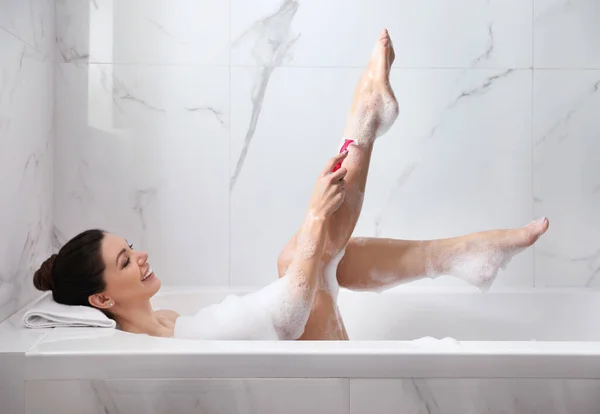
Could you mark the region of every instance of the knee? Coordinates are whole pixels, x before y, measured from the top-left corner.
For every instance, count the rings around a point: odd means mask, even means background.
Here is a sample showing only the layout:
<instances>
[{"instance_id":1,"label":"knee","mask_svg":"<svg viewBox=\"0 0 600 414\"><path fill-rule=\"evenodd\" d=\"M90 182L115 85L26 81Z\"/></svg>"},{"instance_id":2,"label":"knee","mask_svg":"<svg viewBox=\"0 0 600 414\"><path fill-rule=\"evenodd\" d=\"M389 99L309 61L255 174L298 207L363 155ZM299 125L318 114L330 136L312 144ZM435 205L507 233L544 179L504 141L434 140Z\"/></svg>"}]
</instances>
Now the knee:
<instances>
[{"instance_id":1,"label":"knee","mask_svg":"<svg viewBox=\"0 0 600 414\"><path fill-rule=\"evenodd\" d=\"M280 278L284 276L288 269L292 260L293 254L293 250L288 243L279 255L277 260L277 264L278 272Z\"/></svg>"}]
</instances>

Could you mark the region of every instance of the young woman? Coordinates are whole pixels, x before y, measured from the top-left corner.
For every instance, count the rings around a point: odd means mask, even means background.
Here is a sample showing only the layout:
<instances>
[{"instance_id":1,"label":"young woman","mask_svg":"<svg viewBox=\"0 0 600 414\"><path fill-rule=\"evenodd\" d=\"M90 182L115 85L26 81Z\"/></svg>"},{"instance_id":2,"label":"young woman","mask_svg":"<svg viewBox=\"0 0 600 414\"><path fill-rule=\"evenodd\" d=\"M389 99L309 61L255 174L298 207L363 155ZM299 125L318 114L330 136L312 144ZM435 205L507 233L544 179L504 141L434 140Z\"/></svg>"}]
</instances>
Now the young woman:
<instances>
[{"instance_id":1,"label":"young woman","mask_svg":"<svg viewBox=\"0 0 600 414\"><path fill-rule=\"evenodd\" d=\"M548 228L548 220L544 218L518 229L489 231L443 240L416 241L370 238L351 238L361 210L371 155L375 139L390 128L398 116L398 105L389 82L389 72L394 59L394 50L388 33L385 29L380 35L369 64L357 84L344 135L346 139L339 154L330 160L317 180L304 222L282 251L278 261L279 279L254 293L241 297L231 296L221 303L202 309L194 316L181 316L171 310L152 310L150 299L160 288L160 281L149 266L147 253L135 250L121 237L99 230L88 230L71 239L57 254L50 257L34 275L34 285L41 290L52 290L54 300L61 304L93 306L115 319L121 330L157 336L202 339L308 339L347 340L348 336L336 302L339 286L353 290L381 290L421 278L451 275L482 288L490 285L500 269L516 254L533 244Z\"/></svg>"}]
</instances>

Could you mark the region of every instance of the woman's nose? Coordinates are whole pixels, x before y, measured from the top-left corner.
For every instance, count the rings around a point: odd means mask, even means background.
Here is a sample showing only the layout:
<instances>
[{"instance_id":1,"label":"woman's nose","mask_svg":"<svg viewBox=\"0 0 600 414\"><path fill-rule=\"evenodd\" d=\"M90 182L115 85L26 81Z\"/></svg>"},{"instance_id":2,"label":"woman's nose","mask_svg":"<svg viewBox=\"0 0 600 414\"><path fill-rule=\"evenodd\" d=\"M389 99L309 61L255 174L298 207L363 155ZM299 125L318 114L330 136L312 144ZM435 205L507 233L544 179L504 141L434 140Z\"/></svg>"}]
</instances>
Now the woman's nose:
<instances>
[{"instance_id":1,"label":"woman's nose","mask_svg":"<svg viewBox=\"0 0 600 414\"><path fill-rule=\"evenodd\" d=\"M139 264L143 264L148 260L148 256L147 252L142 251L138 251L138 262Z\"/></svg>"}]
</instances>

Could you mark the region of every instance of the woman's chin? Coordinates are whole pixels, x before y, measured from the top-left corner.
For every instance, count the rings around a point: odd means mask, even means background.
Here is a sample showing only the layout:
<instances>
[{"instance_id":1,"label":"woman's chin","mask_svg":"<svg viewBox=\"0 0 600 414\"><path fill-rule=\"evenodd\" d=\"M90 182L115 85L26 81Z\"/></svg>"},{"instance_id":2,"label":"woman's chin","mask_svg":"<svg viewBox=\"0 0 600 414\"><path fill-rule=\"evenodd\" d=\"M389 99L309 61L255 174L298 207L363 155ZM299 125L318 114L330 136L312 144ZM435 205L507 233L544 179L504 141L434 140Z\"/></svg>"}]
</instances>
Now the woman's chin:
<instances>
[{"instance_id":1,"label":"woman's chin","mask_svg":"<svg viewBox=\"0 0 600 414\"><path fill-rule=\"evenodd\" d=\"M158 292L162 284L161 280L157 277L155 276L156 281L153 281L152 285L154 292L154 293Z\"/></svg>"},{"instance_id":2,"label":"woman's chin","mask_svg":"<svg viewBox=\"0 0 600 414\"><path fill-rule=\"evenodd\" d=\"M145 285L146 283L146 288L150 291L151 295L152 296L158 292L160 288L162 283L160 279L155 275L153 275L150 280L144 282Z\"/></svg>"}]
</instances>

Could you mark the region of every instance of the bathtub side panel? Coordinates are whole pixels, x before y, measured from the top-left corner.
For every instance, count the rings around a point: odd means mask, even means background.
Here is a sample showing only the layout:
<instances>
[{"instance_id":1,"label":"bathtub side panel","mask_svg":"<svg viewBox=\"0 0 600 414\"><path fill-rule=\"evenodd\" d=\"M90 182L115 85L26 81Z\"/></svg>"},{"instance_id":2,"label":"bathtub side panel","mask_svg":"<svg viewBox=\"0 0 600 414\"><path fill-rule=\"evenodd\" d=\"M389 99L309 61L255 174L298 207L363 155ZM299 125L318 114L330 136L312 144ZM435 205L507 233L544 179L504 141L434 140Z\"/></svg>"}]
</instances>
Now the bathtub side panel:
<instances>
[{"instance_id":1,"label":"bathtub side panel","mask_svg":"<svg viewBox=\"0 0 600 414\"><path fill-rule=\"evenodd\" d=\"M352 379L350 385L351 414L369 414L373 413L384 414L411 413L476 414L487 412L504 413L586 414L598 413L600 405L600 380L559 379L456 379Z\"/></svg>"},{"instance_id":2,"label":"bathtub side panel","mask_svg":"<svg viewBox=\"0 0 600 414\"><path fill-rule=\"evenodd\" d=\"M57 381L28 381L26 388L27 399L26 406L28 414L45 414L51 412L66 414L94 414L98 412L114 413L119 412L131 414L156 414L170 412L201 412L259 414L275 413L302 414L306 413L333 414L349 414L349 406L348 379L208 379L164 380L148 379L146 380L79 380Z\"/></svg>"}]
</instances>

